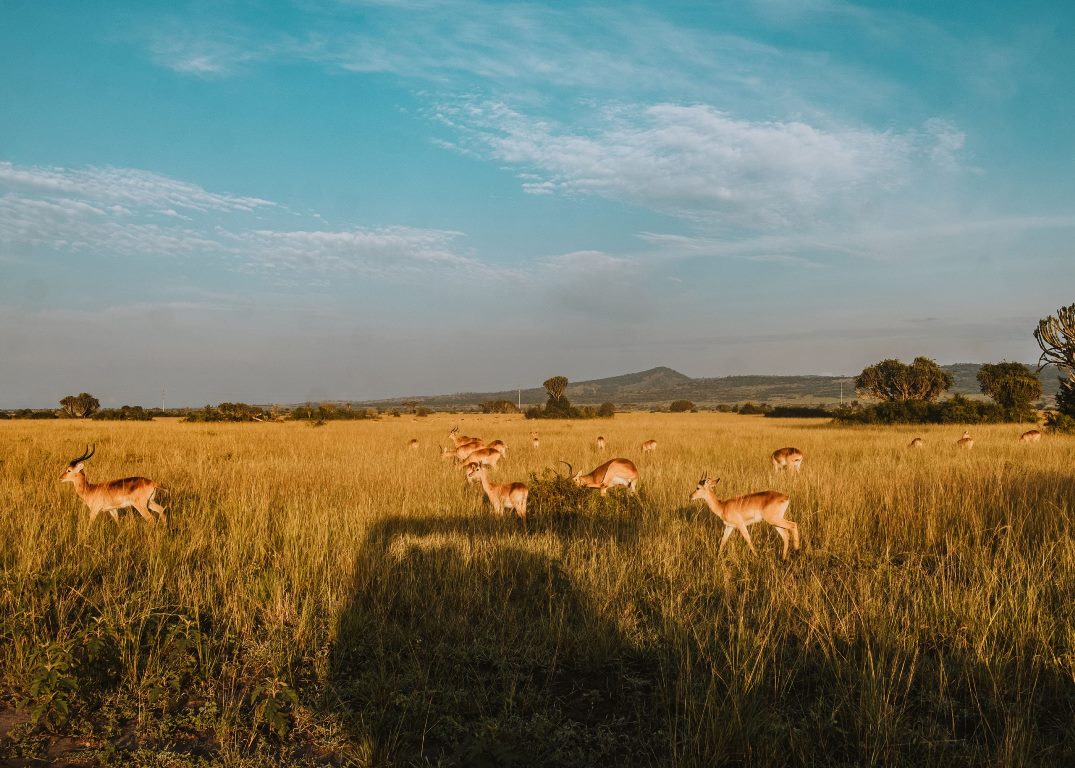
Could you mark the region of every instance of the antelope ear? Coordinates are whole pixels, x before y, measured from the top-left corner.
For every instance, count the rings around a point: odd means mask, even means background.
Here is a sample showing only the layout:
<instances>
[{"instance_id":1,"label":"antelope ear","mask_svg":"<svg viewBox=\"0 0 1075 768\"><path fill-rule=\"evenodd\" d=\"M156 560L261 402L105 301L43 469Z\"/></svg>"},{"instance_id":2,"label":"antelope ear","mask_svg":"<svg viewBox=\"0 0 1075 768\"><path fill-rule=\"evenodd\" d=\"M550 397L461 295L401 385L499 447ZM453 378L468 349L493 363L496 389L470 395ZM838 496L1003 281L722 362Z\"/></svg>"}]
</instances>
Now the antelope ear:
<instances>
[{"instance_id":1,"label":"antelope ear","mask_svg":"<svg viewBox=\"0 0 1075 768\"><path fill-rule=\"evenodd\" d=\"M84 470L84 462L79 462L74 468L74 472L79 472Z\"/></svg>"},{"instance_id":2,"label":"antelope ear","mask_svg":"<svg viewBox=\"0 0 1075 768\"><path fill-rule=\"evenodd\" d=\"M720 482L720 477L715 480L711 479L707 480L707 486L711 487L715 487L717 485L716 484Z\"/></svg>"}]
</instances>

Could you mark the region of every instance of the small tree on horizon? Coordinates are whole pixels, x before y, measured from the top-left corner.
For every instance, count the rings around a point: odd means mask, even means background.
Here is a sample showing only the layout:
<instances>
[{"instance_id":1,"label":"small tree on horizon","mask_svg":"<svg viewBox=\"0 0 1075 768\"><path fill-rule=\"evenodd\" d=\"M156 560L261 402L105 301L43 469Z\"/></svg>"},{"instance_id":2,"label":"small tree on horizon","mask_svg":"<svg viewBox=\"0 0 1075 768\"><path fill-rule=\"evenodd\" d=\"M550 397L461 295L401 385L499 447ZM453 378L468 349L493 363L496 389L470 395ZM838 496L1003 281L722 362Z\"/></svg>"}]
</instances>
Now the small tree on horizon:
<instances>
[{"instance_id":1,"label":"small tree on horizon","mask_svg":"<svg viewBox=\"0 0 1075 768\"><path fill-rule=\"evenodd\" d=\"M936 400L954 384L954 378L933 360L925 357L917 357L910 366L897 359L887 359L866 368L855 379L856 390L860 396L886 401L916 401L931 402Z\"/></svg>"},{"instance_id":2,"label":"small tree on horizon","mask_svg":"<svg viewBox=\"0 0 1075 768\"><path fill-rule=\"evenodd\" d=\"M557 375L550 378L543 382L543 386L546 390L550 399L558 401L562 399L569 383L569 381L566 377Z\"/></svg>"},{"instance_id":3,"label":"small tree on horizon","mask_svg":"<svg viewBox=\"0 0 1075 768\"><path fill-rule=\"evenodd\" d=\"M1042 387L1040 379L1023 364L1015 362L984 363L976 376L982 392L990 397L1012 415L1026 416L1030 413L1032 404L1042 396Z\"/></svg>"},{"instance_id":4,"label":"small tree on horizon","mask_svg":"<svg viewBox=\"0 0 1075 768\"><path fill-rule=\"evenodd\" d=\"M72 418L87 418L93 415L100 407L100 403L98 399L89 393L83 392L76 396L67 396L60 401L60 405L65 415Z\"/></svg>"}]
</instances>

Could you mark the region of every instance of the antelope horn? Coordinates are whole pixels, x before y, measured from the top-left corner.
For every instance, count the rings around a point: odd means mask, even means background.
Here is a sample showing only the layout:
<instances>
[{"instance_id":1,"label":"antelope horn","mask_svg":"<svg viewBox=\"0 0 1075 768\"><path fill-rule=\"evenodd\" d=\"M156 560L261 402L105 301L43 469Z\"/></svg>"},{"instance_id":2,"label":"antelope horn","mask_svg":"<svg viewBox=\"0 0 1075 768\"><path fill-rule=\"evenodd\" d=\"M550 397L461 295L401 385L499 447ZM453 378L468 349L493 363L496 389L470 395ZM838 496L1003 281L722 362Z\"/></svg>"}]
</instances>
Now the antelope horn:
<instances>
[{"instance_id":1,"label":"antelope horn","mask_svg":"<svg viewBox=\"0 0 1075 768\"><path fill-rule=\"evenodd\" d=\"M95 444L92 448L88 446L85 453L79 457L74 459L70 462L71 466L87 460L92 457L95 452Z\"/></svg>"},{"instance_id":2,"label":"antelope horn","mask_svg":"<svg viewBox=\"0 0 1075 768\"><path fill-rule=\"evenodd\" d=\"M572 465L568 462L564 460L559 460L561 464L562 463L568 466L569 470L567 477L571 477L574 474Z\"/></svg>"}]
</instances>

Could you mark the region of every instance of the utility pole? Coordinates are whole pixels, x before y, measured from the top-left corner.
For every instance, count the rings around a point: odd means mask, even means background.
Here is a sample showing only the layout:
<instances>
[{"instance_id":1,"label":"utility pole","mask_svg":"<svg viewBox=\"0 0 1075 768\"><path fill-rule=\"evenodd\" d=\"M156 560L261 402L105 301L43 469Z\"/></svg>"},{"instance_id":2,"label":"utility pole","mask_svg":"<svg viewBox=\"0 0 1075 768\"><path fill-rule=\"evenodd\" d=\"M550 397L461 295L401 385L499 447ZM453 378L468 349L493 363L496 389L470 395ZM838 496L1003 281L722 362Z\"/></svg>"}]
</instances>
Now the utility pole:
<instances>
[{"instance_id":1,"label":"utility pole","mask_svg":"<svg viewBox=\"0 0 1075 768\"><path fill-rule=\"evenodd\" d=\"M843 385L843 381L841 378L840 383L840 400L841 406L842 406L844 402Z\"/></svg>"},{"instance_id":2,"label":"utility pole","mask_svg":"<svg viewBox=\"0 0 1075 768\"><path fill-rule=\"evenodd\" d=\"M520 411L521 411L521 389L522 388L518 389L517 402L517 406Z\"/></svg>"},{"instance_id":3,"label":"utility pole","mask_svg":"<svg viewBox=\"0 0 1075 768\"><path fill-rule=\"evenodd\" d=\"M166 388L162 387L162 393L161 395L162 399L161 410L164 411L165 409L165 404Z\"/></svg>"}]
</instances>

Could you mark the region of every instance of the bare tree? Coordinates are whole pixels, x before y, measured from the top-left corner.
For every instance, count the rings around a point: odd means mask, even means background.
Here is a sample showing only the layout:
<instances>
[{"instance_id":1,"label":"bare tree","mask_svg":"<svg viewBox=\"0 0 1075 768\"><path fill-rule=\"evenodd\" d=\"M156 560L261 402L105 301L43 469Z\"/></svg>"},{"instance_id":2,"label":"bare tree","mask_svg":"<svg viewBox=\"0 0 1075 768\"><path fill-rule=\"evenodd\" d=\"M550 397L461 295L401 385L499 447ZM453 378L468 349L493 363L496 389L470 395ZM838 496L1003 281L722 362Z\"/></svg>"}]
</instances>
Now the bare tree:
<instances>
[{"instance_id":1,"label":"bare tree","mask_svg":"<svg viewBox=\"0 0 1075 768\"><path fill-rule=\"evenodd\" d=\"M1042 351L1039 361L1038 371L1050 364L1055 365L1062 374L1056 400L1060 412L1070 416L1075 416L1075 304L1057 310L1055 314L1042 319L1033 334Z\"/></svg>"}]
</instances>

